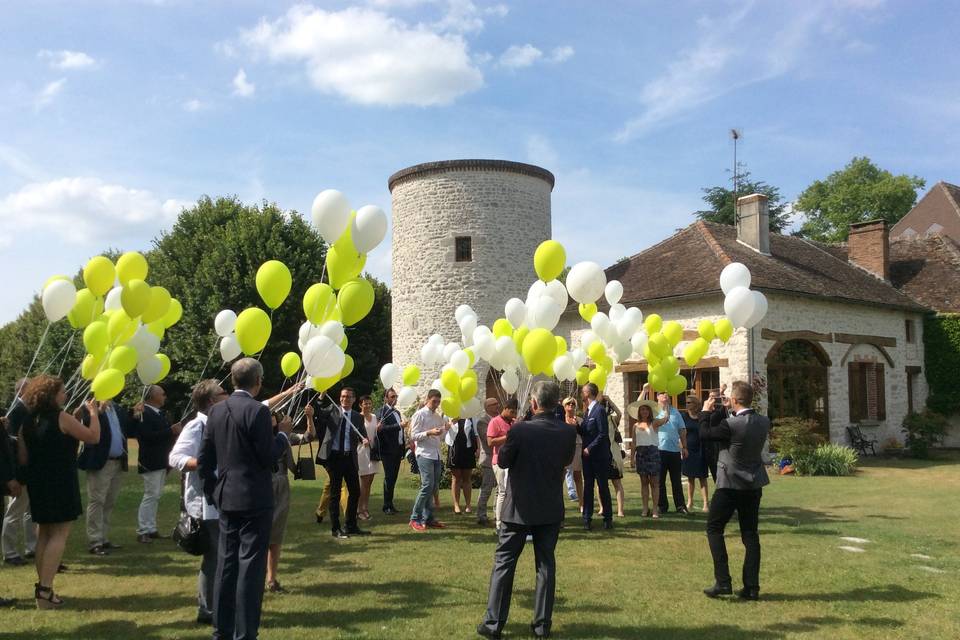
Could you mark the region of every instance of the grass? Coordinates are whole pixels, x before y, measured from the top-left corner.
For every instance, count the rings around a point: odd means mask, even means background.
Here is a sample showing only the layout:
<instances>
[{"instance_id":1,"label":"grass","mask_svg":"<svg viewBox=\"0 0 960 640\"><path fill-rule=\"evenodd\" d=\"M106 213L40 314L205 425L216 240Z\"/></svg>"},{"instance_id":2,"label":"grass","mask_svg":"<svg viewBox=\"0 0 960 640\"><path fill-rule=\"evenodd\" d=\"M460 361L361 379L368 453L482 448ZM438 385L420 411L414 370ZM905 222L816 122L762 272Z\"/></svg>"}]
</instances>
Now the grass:
<instances>
[{"instance_id":1,"label":"grass","mask_svg":"<svg viewBox=\"0 0 960 640\"><path fill-rule=\"evenodd\" d=\"M699 592L713 580L702 514L640 520L639 481L633 473L626 478L628 512L611 535L600 530L589 534L571 526L562 533L558 550L559 578L553 631L556 638L672 639L879 638L960 638L960 557L957 534L960 522L954 490L960 480L960 456L946 454L933 462L870 460L851 478L775 478L765 493L761 513L762 558L762 602L711 601ZM441 494L448 530L416 534L406 528L406 517L374 515L370 538L337 542L313 522L313 508L322 488L319 482L293 482L293 502L280 576L289 594L265 596L262 639L386 638L470 638L484 610L494 543L492 530L478 528L470 518L451 514L449 493ZM0 640L19 638L114 640L135 639L209 638L209 630L194 625L197 559L178 552L169 539L142 546L135 542L136 508L143 488L135 471L127 475L114 520L113 541L125 547L105 559L87 555L82 520L75 525L65 559L71 570L57 578L56 588L68 602L68 608L55 612L36 612L30 599L35 575L31 567L0 569L0 595L20 597L18 606L0 611ZM533 559L529 548L519 565L511 620L506 630L510 637L526 637L532 607ZM160 523L165 532L174 526L178 485L173 473L161 503ZM742 555L735 523L727 534L735 583ZM415 490L414 479L403 471L398 503L407 509ZM379 511L380 482L376 483L371 511ZM576 525L574 503L568 503L568 525ZM867 543L844 542L842 536L869 539ZM841 546L862 547L862 554L841 550Z\"/></svg>"}]
</instances>

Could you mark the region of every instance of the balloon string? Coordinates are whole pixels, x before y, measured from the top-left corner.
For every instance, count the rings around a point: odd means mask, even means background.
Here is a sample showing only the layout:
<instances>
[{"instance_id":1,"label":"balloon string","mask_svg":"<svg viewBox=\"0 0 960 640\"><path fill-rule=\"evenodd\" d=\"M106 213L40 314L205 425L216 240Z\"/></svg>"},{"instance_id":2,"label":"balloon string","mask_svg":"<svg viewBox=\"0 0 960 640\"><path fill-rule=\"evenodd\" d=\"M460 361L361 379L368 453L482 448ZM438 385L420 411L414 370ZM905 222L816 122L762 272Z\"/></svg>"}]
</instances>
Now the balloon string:
<instances>
[{"instance_id":1,"label":"balloon string","mask_svg":"<svg viewBox=\"0 0 960 640\"><path fill-rule=\"evenodd\" d=\"M74 331L69 338L60 348L43 369L41 372L41 374L45 373L53 367L55 366L57 361L64 352L72 343L75 333Z\"/></svg>"},{"instance_id":2,"label":"balloon string","mask_svg":"<svg viewBox=\"0 0 960 640\"><path fill-rule=\"evenodd\" d=\"M39 352L43 345L47 337L51 324L48 320L43 333L24 376L24 378L28 378L33 367L36 362ZM12 411L15 405L21 389L18 389L13 398L4 416L8 417Z\"/></svg>"},{"instance_id":3,"label":"balloon string","mask_svg":"<svg viewBox=\"0 0 960 640\"><path fill-rule=\"evenodd\" d=\"M214 353L220 340L219 335L214 339L214 343L208 355L208 357L194 386L204 379L203 377L212 359ZM191 396L182 415L179 422L183 421L193 408L193 401Z\"/></svg>"},{"instance_id":4,"label":"balloon string","mask_svg":"<svg viewBox=\"0 0 960 640\"><path fill-rule=\"evenodd\" d=\"M58 370L57 377L61 377L65 366L67 362L70 358L72 351L72 345L77 334L75 331L70 337L67 343L67 347L66 352Z\"/></svg>"}]
</instances>

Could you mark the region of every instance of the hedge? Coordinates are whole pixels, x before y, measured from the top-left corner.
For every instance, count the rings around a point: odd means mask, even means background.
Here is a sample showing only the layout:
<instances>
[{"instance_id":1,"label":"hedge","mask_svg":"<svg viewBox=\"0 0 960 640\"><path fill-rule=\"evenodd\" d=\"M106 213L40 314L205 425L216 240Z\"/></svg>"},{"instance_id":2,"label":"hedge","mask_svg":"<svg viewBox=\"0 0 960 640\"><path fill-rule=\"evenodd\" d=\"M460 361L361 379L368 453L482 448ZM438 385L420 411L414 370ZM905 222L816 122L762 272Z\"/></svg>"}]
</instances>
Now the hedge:
<instances>
[{"instance_id":1,"label":"hedge","mask_svg":"<svg viewBox=\"0 0 960 640\"><path fill-rule=\"evenodd\" d=\"M957 381L960 376L960 314L941 314L927 317L924 323L925 373L929 388L927 406L937 412L947 415L960 411L960 386Z\"/></svg>"}]
</instances>

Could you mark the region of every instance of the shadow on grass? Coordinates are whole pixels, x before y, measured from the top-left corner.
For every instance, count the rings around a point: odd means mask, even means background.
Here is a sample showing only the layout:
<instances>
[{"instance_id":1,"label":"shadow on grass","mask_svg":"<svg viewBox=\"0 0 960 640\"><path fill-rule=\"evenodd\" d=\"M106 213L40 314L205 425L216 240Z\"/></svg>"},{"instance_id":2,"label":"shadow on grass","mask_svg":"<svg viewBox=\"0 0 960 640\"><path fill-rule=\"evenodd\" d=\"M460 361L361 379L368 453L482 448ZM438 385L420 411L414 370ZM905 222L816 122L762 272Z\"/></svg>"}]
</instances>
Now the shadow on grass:
<instances>
[{"instance_id":1,"label":"shadow on grass","mask_svg":"<svg viewBox=\"0 0 960 640\"><path fill-rule=\"evenodd\" d=\"M772 602L796 602L800 601L817 602L835 602L839 601L856 602L913 602L933 598L941 598L939 594L930 592L916 591L897 585L866 587L843 592L797 593L793 594L779 593L762 593L762 600Z\"/></svg>"}]
</instances>

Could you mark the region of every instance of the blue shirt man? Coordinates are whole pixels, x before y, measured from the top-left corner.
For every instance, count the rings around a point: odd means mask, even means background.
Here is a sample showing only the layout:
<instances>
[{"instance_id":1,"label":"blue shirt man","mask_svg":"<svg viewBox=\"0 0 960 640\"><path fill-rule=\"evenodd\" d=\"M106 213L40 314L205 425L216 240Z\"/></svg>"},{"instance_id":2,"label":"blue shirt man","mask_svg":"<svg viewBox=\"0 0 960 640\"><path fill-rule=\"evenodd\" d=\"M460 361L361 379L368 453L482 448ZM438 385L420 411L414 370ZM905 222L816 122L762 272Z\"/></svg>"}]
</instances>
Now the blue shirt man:
<instances>
[{"instance_id":1,"label":"blue shirt man","mask_svg":"<svg viewBox=\"0 0 960 640\"><path fill-rule=\"evenodd\" d=\"M679 411L668 403L657 416L657 419L661 419L669 414L668 422L664 423L658 430L659 446L659 450L677 453L681 453L681 431L685 430L685 423Z\"/></svg>"},{"instance_id":2,"label":"blue shirt man","mask_svg":"<svg viewBox=\"0 0 960 640\"><path fill-rule=\"evenodd\" d=\"M112 459L122 457L124 453L124 438L118 415L112 401L106 405L104 410L111 432L111 439L108 457Z\"/></svg>"}]
</instances>

